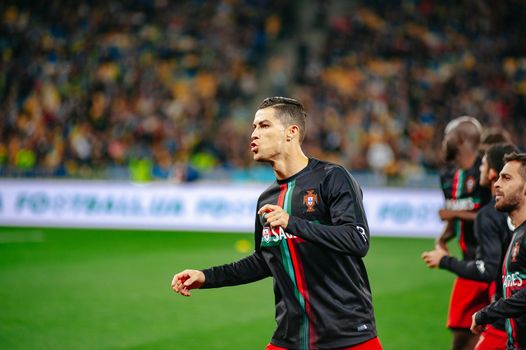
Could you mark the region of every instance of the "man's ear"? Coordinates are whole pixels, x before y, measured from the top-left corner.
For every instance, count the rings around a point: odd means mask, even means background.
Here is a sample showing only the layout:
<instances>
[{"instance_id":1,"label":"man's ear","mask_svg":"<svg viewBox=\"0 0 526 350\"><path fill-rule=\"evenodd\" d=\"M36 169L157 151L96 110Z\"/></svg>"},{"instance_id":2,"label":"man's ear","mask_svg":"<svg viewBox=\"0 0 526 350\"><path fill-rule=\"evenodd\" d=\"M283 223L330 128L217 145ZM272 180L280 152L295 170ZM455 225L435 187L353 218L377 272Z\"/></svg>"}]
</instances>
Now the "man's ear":
<instances>
[{"instance_id":1,"label":"man's ear","mask_svg":"<svg viewBox=\"0 0 526 350\"><path fill-rule=\"evenodd\" d=\"M299 135L299 128L297 125L293 124L289 126L286 131L288 140L289 139L293 139Z\"/></svg>"}]
</instances>

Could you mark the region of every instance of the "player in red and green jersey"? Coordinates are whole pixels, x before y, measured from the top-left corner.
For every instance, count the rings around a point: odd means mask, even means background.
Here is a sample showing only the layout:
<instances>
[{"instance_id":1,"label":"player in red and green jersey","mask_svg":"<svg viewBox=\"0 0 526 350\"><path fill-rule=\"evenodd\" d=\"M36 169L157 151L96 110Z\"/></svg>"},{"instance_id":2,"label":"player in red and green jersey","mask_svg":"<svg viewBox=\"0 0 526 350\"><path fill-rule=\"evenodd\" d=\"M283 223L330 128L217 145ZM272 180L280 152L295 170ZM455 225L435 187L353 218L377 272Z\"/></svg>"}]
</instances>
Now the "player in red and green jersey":
<instances>
[{"instance_id":1,"label":"player in red and green jersey","mask_svg":"<svg viewBox=\"0 0 526 350\"><path fill-rule=\"evenodd\" d=\"M369 230L362 202L362 190L346 169L338 165L307 157L300 148L305 131L305 114L302 104L291 98L273 97L264 100L257 110L254 120L250 148L256 161L269 163L273 168L277 181L261 194L258 200L255 228L255 250L253 254L237 262L201 270L185 270L175 275L172 282L173 290L185 296L190 296L190 288L213 288L248 283L268 277L273 277L277 327L267 349L350 349L377 350L381 348L377 335L370 287L363 259L369 248Z\"/></svg>"},{"instance_id":2,"label":"player in red and green jersey","mask_svg":"<svg viewBox=\"0 0 526 350\"><path fill-rule=\"evenodd\" d=\"M479 122L474 117L464 116L453 120L446 126L443 142L443 150L448 166L441 175L440 179L445 201L445 207L439 211L440 218L446 222L445 229L436 241L435 250L448 252L447 241L456 237L460 246L464 261L475 261L477 242L474 231L474 220L477 212L491 197L490 191L479 185L481 157L479 150L482 128ZM452 350L473 350L479 338L470 332L471 316L473 312L490 303L490 283L471 280L457 276L452 289L448 315L447 325L453 334ZM432 252L424 252L422 256L425 261Z\"/></svg>"},{"instance_id":3,"label":"player in red and green jersey","mask_svg":"<svg viewBox=\"0 0 526 350\"><path fill-rule=\"evenodd\" d=\"M526 350L526 154L511 153L504 158L506 163L499 175L499 179L495 184L496 202L495 206L498 210L509 213L512 223L516 228L504 259L502 271L502 279L503 297L473 315L471 329L474 333L478 334L483 330L485 325L491 323L500 318L505 318L508 335L507 350Z\"/></svg>"}]
</instances>

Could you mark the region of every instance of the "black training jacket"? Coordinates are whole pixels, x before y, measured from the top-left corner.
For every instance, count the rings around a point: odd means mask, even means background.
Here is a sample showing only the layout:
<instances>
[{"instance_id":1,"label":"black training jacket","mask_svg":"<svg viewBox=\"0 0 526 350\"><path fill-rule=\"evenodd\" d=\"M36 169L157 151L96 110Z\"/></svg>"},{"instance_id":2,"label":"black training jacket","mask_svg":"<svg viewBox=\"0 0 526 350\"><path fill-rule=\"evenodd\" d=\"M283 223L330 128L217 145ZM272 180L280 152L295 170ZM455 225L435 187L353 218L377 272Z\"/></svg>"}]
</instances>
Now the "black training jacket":
<instances>
[{"instance_id":1,"label":"black training jacket","mask_svg":"<svg viewBox=\"0 0 526 350\"><path fill-rule=\"evenodd\" d=\"M503 298L491 304L476 314L476 322L479 324L488 324L500 318L506 318L506 328L508 335L508 342L507 349L512 350L526 350L526 221L515 230L510 244L504 259L502 270L502 282Z\"/></svg>"},{"instance_id":2,"label":"black training jacket","mask_svg":"<svg viewBox=\"0 0 526 350\"><path fill-rule=\"evenodd\" d=\"M257 206L258 210L265 204L278 204L290 214L288 225L285 230L280 228L270 229L266 224L263 216L257 215L255 226L255 253L237 262L204 270L206 281L203 288L211 288L249 283L272 275L274 283L275 302L277 327L272 338L272 344L290 349L330 349L351 346L376 337L376 330L370 286L363 259L369 249L369 230L362 202L362 190L347 170L340 166L315 159L310 159L307 167L289 179L277 181L261 194Z\"/></svg>"}]
</instances>

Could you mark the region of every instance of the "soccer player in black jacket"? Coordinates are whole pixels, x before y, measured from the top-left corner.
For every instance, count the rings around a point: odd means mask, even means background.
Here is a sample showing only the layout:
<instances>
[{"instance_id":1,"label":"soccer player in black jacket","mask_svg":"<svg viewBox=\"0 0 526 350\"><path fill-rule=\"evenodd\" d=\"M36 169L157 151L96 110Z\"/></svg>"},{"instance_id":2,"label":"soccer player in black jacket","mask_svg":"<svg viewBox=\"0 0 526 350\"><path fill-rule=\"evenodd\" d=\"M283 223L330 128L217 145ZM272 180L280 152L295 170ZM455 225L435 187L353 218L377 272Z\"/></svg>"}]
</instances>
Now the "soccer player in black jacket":
<instances>
[{"instance_id":1,"label":"soccer player in black jacket","mask_svg":"<svg viewBox=\"0 0 526 350\"><path fill-rule=\"evenodd\" d=\"M423 257L428 267L448 270L463 278L486 282L493 282L500 287L501 275L501 263L511 239L512 232L508 225L507 214L496 210L494 198L489 203L483 206L477 213L474 224L474 233L478 243L475 260L460 260L452 256L445 250L437 247L434 251L424 253ZM504 155L518 151L516 147L510 144L501 143L492 145L487 149L480 166L480 185L492 189L492 196L494 196L493 184L497 181L498 175L504 165ZM476 350L489 350L497 348L504 348L507 341L503 320L500 320L488 327L475 347ZM497 288L493 298L498 300L502 295L501 288Z\"/></svg>"},{"instance_id":2,"label":"soccer player in black jacket","mask_svg":"<svg viewBox=\"0 0 526 350\"><path fill-rule=\"evenodd\" d=\"M474 314L471 329L474 333L478 334L483 330L485 325L489 324L498 319L506 319L506 327L508 334L507 350L526 350L526 154L513 153L505 157L505 164L495 185L496 202L495 207L499 210L508 213L515 229L509 246L503 261L502 272L502 282L500 286L503 291L503 297Z\"/></svg>"},{"instance_id":3,"label":"soccer player in black jacket","mask_svg":"<svg viewBox=\"0 0 526 350\"><path fill-rule=\"evenodd\" d=\"M188 297L192 288L214 288L249 283L271 276L274 281L274 287L277 327L267 349L331 349L376 350L381 348L377 335L370 287L363 259L369 248L369 230L362 202L362 190L347 170L338 165L307 157L302 151L301 143L305 133L305 122L306 114L301 103L293 99L281 97L272 97L264 100L258 108L254 119L250 147L254 160L269 163L274 171L277 181L260 195L257 205L258 209L255 220L255 250L253 254L237 262L201 270L185 270L175 275L172 282L173 291Z\"/></svg>"}]
</instances>

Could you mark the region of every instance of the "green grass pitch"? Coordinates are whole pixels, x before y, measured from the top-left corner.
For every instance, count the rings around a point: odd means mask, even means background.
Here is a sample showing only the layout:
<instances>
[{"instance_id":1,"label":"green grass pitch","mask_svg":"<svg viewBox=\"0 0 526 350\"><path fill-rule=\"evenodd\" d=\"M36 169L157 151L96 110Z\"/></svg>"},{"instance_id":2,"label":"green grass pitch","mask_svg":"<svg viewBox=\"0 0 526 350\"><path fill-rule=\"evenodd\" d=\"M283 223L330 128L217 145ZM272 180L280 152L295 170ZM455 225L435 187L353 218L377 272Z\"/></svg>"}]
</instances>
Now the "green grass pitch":
<instances>
[{"instance_id":1,"label":"green grass pitch","mask_svg":"<svg viewBox=\"0 0 526 350\"><path fill-rule=\"evenodd\" d=\"M201 268L233 261L247 255L236 250L236 242L243 240L253 241L251 235L234 234L114 230L96 229L16 228L2 227L0 231L0 349L133 349L242 350L263 349L270 339L274 326L274 314L272 284L270 279L248 285L211 290L194 291L192 297L186 298L172 293L170 285L173 274L184 268ZM445 349L449 347L450 335L445 326L448 299L453 276L447 272L427 269L420 258L421 252L434 246L431 239L391 238L374 237L366 261L372 288L379 335L386 350L406 350Z\"/></svg>"}]
</instances>

